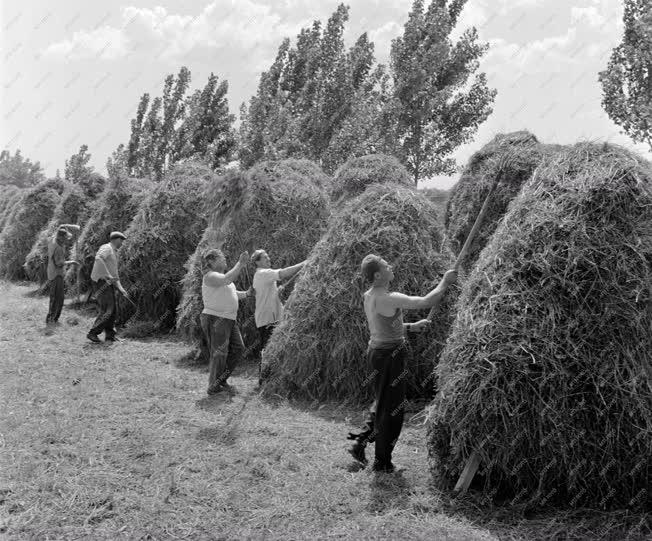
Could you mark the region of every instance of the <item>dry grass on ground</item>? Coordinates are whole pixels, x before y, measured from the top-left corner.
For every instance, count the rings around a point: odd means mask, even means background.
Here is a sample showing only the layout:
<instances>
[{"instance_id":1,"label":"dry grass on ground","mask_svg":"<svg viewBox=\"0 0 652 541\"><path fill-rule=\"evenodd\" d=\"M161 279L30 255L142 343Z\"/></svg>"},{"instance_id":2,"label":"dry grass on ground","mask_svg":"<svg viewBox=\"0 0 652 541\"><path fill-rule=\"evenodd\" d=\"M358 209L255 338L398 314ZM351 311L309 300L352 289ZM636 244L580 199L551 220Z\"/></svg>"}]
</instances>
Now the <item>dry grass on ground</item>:
<instances>
[{"instance_id":1,"label":"dry grass on ground","mask_svg":"<svg viewBox=\"0 0 652 541\"><path fill-rule=\"evenodd\" d=\"M0 283L0 539L451 539L565 539L570 528L577 538L624 539L627 534L612 515L600 519L565 521L563 517L526 519L507 513L506 517L475 512L468 501L452 503L429 485L421 413L407 425L397 448L397 461L406 468L402 474L376 477L366 471L356 472L347 458L345 433L361 420L361 414L330 406L319 410L261 401L253 388L255 368L245 368L231 380L237 392L229 397L205 398L206 369L175 364L189 349L176 341L129 341L114 345L91 345L84 337L91 319L64 308L61 326L47 337L43 323L47 299L28 296L29 288ZM641 537L634 521L630 527L630 540ZM78 326L65 322L77 317Z\"/></svg>"}]
</instances>

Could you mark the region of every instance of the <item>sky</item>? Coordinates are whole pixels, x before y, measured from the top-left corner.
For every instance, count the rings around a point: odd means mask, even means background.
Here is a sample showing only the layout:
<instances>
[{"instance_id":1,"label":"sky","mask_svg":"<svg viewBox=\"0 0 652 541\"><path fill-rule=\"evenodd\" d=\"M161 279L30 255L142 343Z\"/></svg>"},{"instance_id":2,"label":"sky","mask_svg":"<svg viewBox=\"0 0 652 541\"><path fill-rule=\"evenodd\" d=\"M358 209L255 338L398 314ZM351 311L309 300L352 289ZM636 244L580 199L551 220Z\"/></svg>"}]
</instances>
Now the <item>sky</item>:
<instances>
[{"instance_id":1,"label":"sky","mask_svg":"<svg viewBox=\"0 0 652 541\"><path fill-rule=\"evenodd\" d=\"M13 153L17 148L28 158L39 161L48 176L64 168L64 161L87 143L94 167L106 175L106 159L119 144L128 142L131 122L141 94L161 95L164 77L185 65L192 73L191 91L203 87L211 71L229 83L229 104L236 116L240 105L255 93L260 72L269 66L284 36L294 39L299 30L316 19L325 22L338 4L337 0L144 0L111 2L25 0L1 3L0 30L2 49L0 60L1 145ZM474 25L481 39L490 46L479 67L487 74L489 85L498 91L493 112L471 142L459 148L454 155L460 165L497 133L528 129L543 142L567 144L581 140L606 141L623 145L652 158L646 145L635 145L603 111L598 73L606 67L612 49L622 37L622 2L618 0L468 0L453 36ZM411 0L351 0L345 40L350 44L365 30L375 44L377 61L387 63L392 39L400 35L412 4ZM420 186L448 188L457 180L456 175L425 180Z\"/></svg>"}]
</instances>

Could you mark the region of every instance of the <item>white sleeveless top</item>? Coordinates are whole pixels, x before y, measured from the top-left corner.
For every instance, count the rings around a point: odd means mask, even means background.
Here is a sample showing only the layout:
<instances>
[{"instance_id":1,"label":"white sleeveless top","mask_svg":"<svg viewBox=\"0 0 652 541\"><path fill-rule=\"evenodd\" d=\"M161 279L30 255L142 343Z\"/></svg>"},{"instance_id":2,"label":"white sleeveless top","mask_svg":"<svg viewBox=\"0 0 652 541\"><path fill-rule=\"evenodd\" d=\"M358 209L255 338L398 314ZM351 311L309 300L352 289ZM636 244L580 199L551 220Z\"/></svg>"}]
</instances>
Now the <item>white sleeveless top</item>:
<instances>
[{"instance_id":1,"label":"white sleeveless top","mask_svg":"<svg viewBox=\"0 0 652 541\"><path fill-rule=\"evenodd\" d=\"M204 308L202 313L233 320L237 320L238 302L237 292L235 284L231 283L227 285L217 287L206 285L206 276L211 273L205 273L202 283L202 296Z\"/></svg>"}]
</instances>

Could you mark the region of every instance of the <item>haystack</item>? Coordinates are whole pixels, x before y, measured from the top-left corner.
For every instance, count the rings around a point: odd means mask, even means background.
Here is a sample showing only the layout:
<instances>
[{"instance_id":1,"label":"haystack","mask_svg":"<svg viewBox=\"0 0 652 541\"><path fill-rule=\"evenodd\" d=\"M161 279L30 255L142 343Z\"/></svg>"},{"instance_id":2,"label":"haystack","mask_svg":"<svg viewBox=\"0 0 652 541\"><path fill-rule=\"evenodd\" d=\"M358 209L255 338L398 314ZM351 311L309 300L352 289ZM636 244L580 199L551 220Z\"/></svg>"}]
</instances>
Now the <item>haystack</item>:
<instances>
[{"instance_id":1,"label":"haystack","mask_svg":"<svg viewBox=\"0 0 652 541\"><path fill-rule=\"evenodd\" d=\"M394 183L414 188L414 182L406 168L395 157L382 154L371 154L365 156L350 158L336 171L334 178L330 195L333 202L337 203L356 196L364 192L369 185L376 184Z\"/></svg>"},{"instance_id":2,"label":"haystack","mask_svg":"<svg viewBox=\"0 0 652 541\"><path fill-rule=\"evenodd\" d=\"M273 267L278 268L298 263L306 257L323 232L329 215L327 192L330 180L317 165L307 160L287 160L262 162L246 172L229 172L211 190L208 199L212 225L205 231L202 241L188 263L188 272L184 281L184 299L180 306L177 327L188 340L199 346L199 360L206 361L206 352L202 348L202 337L199 325L199 316L203 307L201 301L201 288L202 276L198 258L203 250L210 247L222 248L230 268L236 262L239 254L245 250L251 252L258 248L265 248L271 257ZM253 299L240 302L239 319L245 343L254 353L258 339L253 314L255 306ZM244 291L250 287L254 269L250 267L239 276L236 286ZM285 292L291 291L291 284Z\"/></svg>"},{"instance_id":3,"label":"haystack","mask_svg":"<svg viewBox=\"0 0 652 541\"><path fill-rule=\"evenodd\" d=\"M429 447L433 472L442 485L452 486L474 449L482 464L475 484L487 496L531 507L555 504L566 506L650 508L652 479L652 169L649 163L621 148L609 145L577 144L544 162L514 202L462 289L457 318L437 369L439 392L429 412Z\"/></svg>"},{"instance_id":4,"label":"haystack","mask_svg":"<svg viewBox=\"0 0 652 541\"><path fill-rule=\"evenodd\" d=\"M146 333L167 331L175 326L176 312L182 292L180 283L184 276L184 264L195 249L206 226L206 214L204 208L206 186L217 179L217 175L207 167L193 162L175 165L144 200L125 234L127 238L119 255L121 282L136 305L136 309L120 297L120 305L129 321L128 332L132 335L144 333L143 329L149 329Z\"/></svg>"},{"instance_id":5,"label":"haystack","mask_svg":"<svg viewBox=\"0 0 652 541\"><path fill-rule=\"evenodd\" d=\"M56 179L51 179L42 182L27 192L18 206L14 208L6 226L0 235L0 277L12 280L22 280L27 278L23 265L28 254L39 232L43 229L50 219L61 198L64 186L63 181Z\"/></svg>"},{"instance_id":6,"label":"haystack","mask_svg":"<svg viewBox=\"0 0 652 541\"><path fill-rule=\"evenodd\" d=\"M456 185L452 189L446 206L445 223L448 238L455 253L459 253L470 231L491 186L502 171L501 177L491 198L486 216L478 232L462 265L463 269L470 269L489 240L507 210L509 204L518 194L522 186L532 175L538 164L547 156L555 152L560 146L541 144L534 135L526 131L520 131L506 134L500 134L472 156ZM506 168L502 166L501 160L508 152L510 157Z\"/></svg>"},{"instance_id":7,"label":"haystack","mask_svg":"<svg viewBox=\"0 0 652 541\"><path fill-rule=\"evenodd\" d=\"M0 233L9 222L9 218L16 206L22 199L28 190L13 185L3 186L0 195Z\"/></svg>"},{"instance_id":8,"label":"haystack","mask_svg":"<svg viewBox=\"0 0 652 541\"><path fill-rule=\"evenodd\" d=\"M395 184L370 186L362 195L347 202L331 219L326 233L311 252L305 269L297 280L294 291L287 303L285 315L263 353L263 364L271 373L264 387L264 394L315 400L337 399L352 402L368 402L373 395L365 353L369 338L362 296L367 287L360 276L360 264L364 256L370 253L379 254L394 266L395 279L391 286L393 290L415 295L424 295L435 286L452 263L452 255L443 243L443 232L433 204L416 190ZM449 295L441 307L430 330L410 339L413 353L409 363L407 380L410 398L432 396L433 382L432 372L452 319L449 311L453 295ZM428 315L427 311L407 313L406 322L415 321Z\"/></svg>"},{"instance_id":9,"label":"haystack","mask_svg":"<svg viewBox=\"0 0 652 541\"><path fill-rule=\"evenodd\" d=\"M26 274L31 281L37 282L41 286L47 282L48 246L49 242L55 235L57 230L61 224L74 224L81 225L87 220L92 200L76 184L67 185L62 198L54 212L53 216L47 225L39 234L30 252L26 258L24 266ZM72 241L67 246L69 250L72 245ZM42 293L46 293L46 289L41 289Z\"/></svg>"},{"instance_id":10,"label":"haystack","mask_svg":"<svg viewBox=\"0 0 652 541\"><path fill-rule=\"evenodd\" d=\"M93 206L90 215L83 228L78 241L79 253L73 252L72 259L80 262L79 271L71 266L66 275L66 284L70 286L76 283L78 275L80 292L87 292L92 286L90 277L96 253L100 246L108 241L111 230L125 231L138 210L140 204L144 198L153 186L151 182L142 179L124 178L113 178Z\"/></svg>"}]
</instances>

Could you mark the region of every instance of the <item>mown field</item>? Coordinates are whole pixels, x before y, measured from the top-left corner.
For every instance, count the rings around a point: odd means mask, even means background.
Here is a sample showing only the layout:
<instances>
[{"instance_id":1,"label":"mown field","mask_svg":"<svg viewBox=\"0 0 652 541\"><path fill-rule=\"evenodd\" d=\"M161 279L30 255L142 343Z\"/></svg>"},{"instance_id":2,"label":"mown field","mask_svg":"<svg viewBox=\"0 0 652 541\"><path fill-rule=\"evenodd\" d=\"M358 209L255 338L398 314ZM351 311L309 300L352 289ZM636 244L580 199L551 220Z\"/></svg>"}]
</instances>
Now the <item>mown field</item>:
<instances>
[{"instance_id":1,"label":"mown field","mask_svg":"<svg viewBox=\"0 0 652 541\"><path fill-rule=\"evenodd\" d=\"M282 402L261 401L254 387L256 367L244 365L232 379L236 392L232 395L206 398L206 368L186 365L181 360L189 348L172 338L107 345L91 345L85 337L92 316L64 309L61 325L48 336L43 323L48 299L29 295L34 288L0 282L0 539L430 539L464 540L487 539L645 539L648 516L580 514L560 515L543 509L541 515L524 517L509 509L479 509L470 497L453 502L429 483L422 412L411 413L396 452L396 462L405 468L400 474L375 476L366 470L358 471L346 453L346 433L362 420L362 412L331 405L318 409Z\"/></svg>"}]
</instances>

